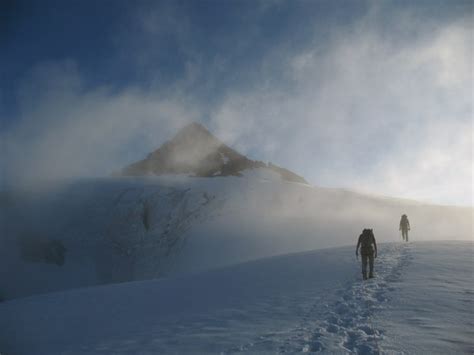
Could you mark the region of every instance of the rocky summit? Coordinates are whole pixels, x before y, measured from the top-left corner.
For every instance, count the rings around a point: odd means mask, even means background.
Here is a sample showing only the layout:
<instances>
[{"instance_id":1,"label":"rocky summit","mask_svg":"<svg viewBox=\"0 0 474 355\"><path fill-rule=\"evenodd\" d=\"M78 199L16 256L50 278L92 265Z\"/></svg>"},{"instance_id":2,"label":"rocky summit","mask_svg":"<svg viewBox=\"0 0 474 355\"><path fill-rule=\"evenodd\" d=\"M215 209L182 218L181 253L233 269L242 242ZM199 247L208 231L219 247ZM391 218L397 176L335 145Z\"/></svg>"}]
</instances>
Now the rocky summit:
<instances>
[{"instance_id":1,"label":"rocky summit","mask_svg":"<svg viewBox=\"0 0 474 355\"><path fill-rule=\"evenodd\" d=\"M187 174L192 176L205 177L227 176L231 175L240 176L242 171L249 169L261 168L271 170L280 174L284 180L298 182L307 183L304 178L284 168L279 167L271 163L267 164L261 161L252 160L243 155L226 145L208 131L205 127L198 123L191 123L181 129L173 138L151 153L144 159L126 166L119 175L126 176L160 175L167 174Z\"/></svg>"}]
</instances>

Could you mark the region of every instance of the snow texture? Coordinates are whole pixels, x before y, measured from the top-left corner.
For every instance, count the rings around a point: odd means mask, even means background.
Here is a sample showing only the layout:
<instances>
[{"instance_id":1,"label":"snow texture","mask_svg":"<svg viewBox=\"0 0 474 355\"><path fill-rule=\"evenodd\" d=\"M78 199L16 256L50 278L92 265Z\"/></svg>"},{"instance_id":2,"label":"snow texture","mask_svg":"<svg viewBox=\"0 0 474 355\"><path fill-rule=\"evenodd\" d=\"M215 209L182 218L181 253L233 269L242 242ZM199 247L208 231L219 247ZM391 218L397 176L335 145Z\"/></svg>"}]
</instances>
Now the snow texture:
<instances>
[{"instance_id":1,"label":"snow texture","mask_svg":"<svg viewBox=\"0 0 474 355\"><path fill-rule=\"evenodd\" d=\"M472 242L423 242L406 244L398 243L381 244L376 264L376 277L368 281L361 281L360 262L355 260L354 248L334 248L268 258L210 271L157 280L123 283L41 295L0 303L0 350L7 354L119 354L194 353L286 353L305 352L350 354L415 353L448 354L473 352L473 303Z\"/></svg>"}]
</instances>

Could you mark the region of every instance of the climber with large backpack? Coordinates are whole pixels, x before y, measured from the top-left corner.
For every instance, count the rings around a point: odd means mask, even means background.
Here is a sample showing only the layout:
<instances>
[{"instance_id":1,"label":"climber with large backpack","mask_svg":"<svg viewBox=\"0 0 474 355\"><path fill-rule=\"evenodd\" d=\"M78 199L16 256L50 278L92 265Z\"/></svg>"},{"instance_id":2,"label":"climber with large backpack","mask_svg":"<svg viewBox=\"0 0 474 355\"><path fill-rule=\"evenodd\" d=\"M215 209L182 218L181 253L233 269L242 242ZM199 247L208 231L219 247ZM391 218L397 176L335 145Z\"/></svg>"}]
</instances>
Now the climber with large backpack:
<instances>
[{"instance_id":1,"label":"climber with large backpack","mask_svg":"<svg viewBox=\"0 0 474 355\"><path fill-rule=\"evenodd\" d=\"M364 280L367 280L367 263L369 263L369 273L368 277L373 279L374 275L374 260L377 256L377 247L374 234L372 229L364 229L362 233L359 237L356 249L356 257L358 257L359 246L362 260L362 275Z\"/></svg>"}]
</instances>

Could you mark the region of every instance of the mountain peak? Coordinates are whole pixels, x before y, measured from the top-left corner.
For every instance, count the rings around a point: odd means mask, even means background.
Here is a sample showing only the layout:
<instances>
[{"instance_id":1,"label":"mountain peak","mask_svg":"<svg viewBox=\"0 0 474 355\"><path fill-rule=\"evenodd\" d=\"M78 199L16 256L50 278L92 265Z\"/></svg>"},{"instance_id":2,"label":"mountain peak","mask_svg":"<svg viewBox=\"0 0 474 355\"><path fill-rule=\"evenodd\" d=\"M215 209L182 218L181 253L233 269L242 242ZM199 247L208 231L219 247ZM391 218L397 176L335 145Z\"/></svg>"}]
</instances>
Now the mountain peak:
<instances>
[{"instance_id":1,"label":"mountain peak","mask_svg":"<svg viewBox=\"0 0 474 355\"><path fill-rule=\"evenodd\" d=\"M212 135L203 125L197 122L193 122L186 125L179 130L177 134L187 133L198 134L205 134Z\"/></svg>"},{"instance_id":2,"label":"mountain peak","mask_svg":"<svg viewBox=\"0 0 474 355\"><path fill-rule=\"evenodd\" d=\"M213 135L201 123L193 122L180 129L172 139L166 142L159 148L148 155L145 159L129 165L122 170L121 175L126 176L160 175L165 174L187 174L196 176L209 177L235 175L239 176L243 170L257 168L269 169L278 173L286 180L306 183L305 179L288 170L271 164L267 165L262 162L249 159L223 143Z\"/></svg>"},{"instance_id":3,"label":"mountain peak","mask_svg":"<svg viewBox=\"0 0 474 355\"><path fill-rule=\"evenodd\" d=\"M172 146L176 149L181 150L183 154L201 155L206 154L223 144L202 125L196 121L185 126L178 131L171 141L165 143L165 145Z\"/></svg>"}]
</instances>

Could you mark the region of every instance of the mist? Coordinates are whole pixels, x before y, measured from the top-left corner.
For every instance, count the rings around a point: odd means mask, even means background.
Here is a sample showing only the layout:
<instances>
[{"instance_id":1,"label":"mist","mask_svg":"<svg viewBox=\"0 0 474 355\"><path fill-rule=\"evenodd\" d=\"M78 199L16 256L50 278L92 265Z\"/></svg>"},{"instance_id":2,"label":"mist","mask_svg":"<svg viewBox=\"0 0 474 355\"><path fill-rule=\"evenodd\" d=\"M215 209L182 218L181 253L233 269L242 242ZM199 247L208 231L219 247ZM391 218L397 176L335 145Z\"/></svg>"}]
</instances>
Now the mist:
<instances>
[{"instance_id":1,"label":"mist","mask_svg":"<svg viewBox=\"0 0 474 355\"><path fill-rule=\"evenodd\" d=\"M201 0L127 0L99 1L15 0L0 3L0 251L0 352L63 353L142 353L211 352L290 353L304 352L353 353L460 353L474 350L472 320L465 304L472 304L473 207L474 8L472 1Z\"/></svg>"},{"instance_id":2,"label":"mist","mask_svg":"<svg viewBox=\"0 0 474 355\"><path fill-rule=\"evenodd\" d=\"M343 27L329 27L323 34L318 23L307 27L304 41L295 49L288 37L274 41L255 59L255 81L243 81L222 87L221 94L211 99L201 88L215 87L221 79L228 60L223 53L219 54L220 61L213 63L208 71L192 41L193 22L184 18L186 25L178 28L175 24L183 14L173 6L167 7L165 23L159 11L137 11L135 21L145 39L140 42L140 61L148 65L157 54L149 41L165 33L170 34L187 55L186 68L182 77L165 87L158 85L156 80L146 87L131 83L120 88L104 84L91 87L74 59L37 63L21 80L17 94L19 110L18 117L8 125L1 135L6 182L31 183L39 179L105 176L134 161L141 159L168 139L184 124L195 121L203 123L224 142L255 159L274 162L295 171L316 186L348 188L359 191L445 204L472 205L472 23L467 16L447 17L443 20L427 18L420 22L420 11L408 8L394 11L387 30L379 23L391 6L373 3L356 20ZM264 18L275 4L259 8L255 15ZM245 47L250 39L241 39L238 45ZM205 83L203 87L196 86L200 80Z\"/></svg>"},{"instance_id":3,"label":"mist","mask_svg":"<svg viewBox=\"0 0 474 355\"><path fill-rule=\"evenodd\" d=\"M207 270L278 255L345 246L355 247L358 237L365 228L373 229L378 244L401 242L399 227L401 214L407 214L410 221L409 240L417 245L421 242L462 240L473 241L472 226L473 208L438 206L400 199L374 197L339 189L315 188L305 184L285 182L275 172L259 169L245 173L242 177L199 178L179 176L84 179L33 190L17 190L2 194L1 204L3 221L6 233L2 237L2 258L4 265L2 293L9 298L68 288L162 277ZM48 251L57 245L65 251L57 255Z\"/></svg>"},{"instance_id":4,"label":"mist","mask_svg":"<svg viewBox=\"0 0 474 355\"><path fill-rule=\"evenodd\" d=\"M177 97L169 99L131 88L116 94L109 88L103 87L92 90L85 89L73 64L67 63L59 66L53 65L39 68L37 75L48 78L46 83L42 81L34 83L35 89L30 88L33 84L23 90L21 119L3 135L8 180L29 185L39 179L52 179L82 177L107 176L120 169L126 164L143 157L146 151L160 144L185 123L197 120L199 113L188 108L186 102Z\"/></svg>"}]
</instances>

